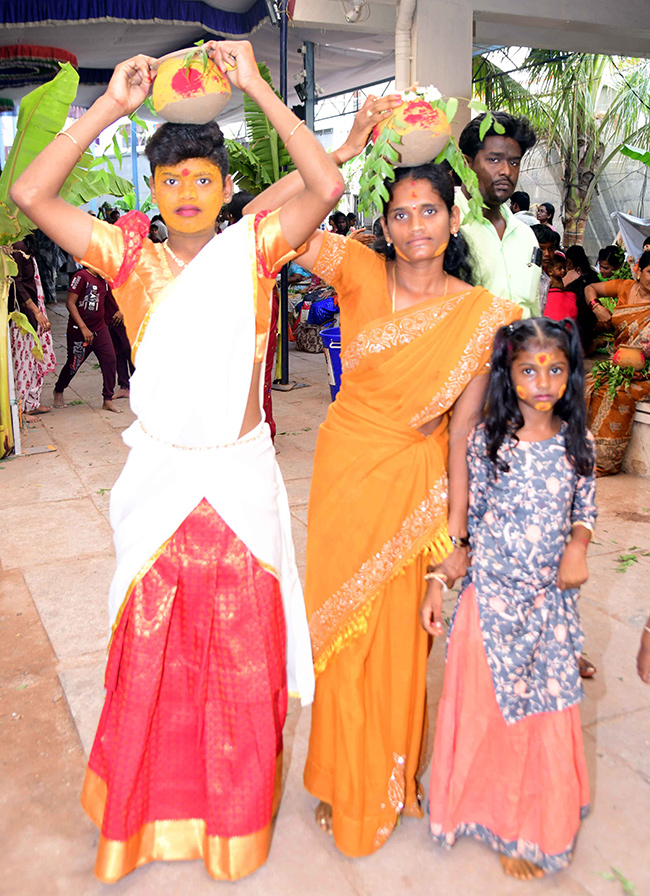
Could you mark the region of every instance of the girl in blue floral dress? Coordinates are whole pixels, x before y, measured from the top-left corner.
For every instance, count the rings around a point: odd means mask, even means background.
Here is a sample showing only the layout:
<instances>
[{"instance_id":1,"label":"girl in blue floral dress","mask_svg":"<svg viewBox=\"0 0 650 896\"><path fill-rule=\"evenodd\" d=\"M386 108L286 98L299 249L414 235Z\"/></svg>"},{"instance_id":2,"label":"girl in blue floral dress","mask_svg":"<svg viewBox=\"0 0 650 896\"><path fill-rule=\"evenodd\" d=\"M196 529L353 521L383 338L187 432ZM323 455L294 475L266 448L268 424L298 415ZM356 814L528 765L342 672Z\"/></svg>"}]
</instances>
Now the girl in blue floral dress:
<instances>
[{"instance_id":1,"label":"girl in blue floral dress","mask_svg":"<svg viewBox=\"0 0 650 896\"><path fill-rule=\"evenodd\" d=\"M473 561L463 585L450 631L443 693L438 710L430 794L431 831L436 842L450 847L460 835L480 839L499 852L506 873L525 880L569 865L580 821L588 811L589 793L578 705L582 695L578 662L584 642L577 607L578 587L588 579L586 553L596 518L593 440L586 430L583 361L577 329L573 322L534 318L499 329L495 341L484 421L477 426L469 442L469 535ZM449 583L437 568L428 573L429 585L421 610L422 624L431 635L441 634L442 588Z\"/></svg>"}]
</instances>

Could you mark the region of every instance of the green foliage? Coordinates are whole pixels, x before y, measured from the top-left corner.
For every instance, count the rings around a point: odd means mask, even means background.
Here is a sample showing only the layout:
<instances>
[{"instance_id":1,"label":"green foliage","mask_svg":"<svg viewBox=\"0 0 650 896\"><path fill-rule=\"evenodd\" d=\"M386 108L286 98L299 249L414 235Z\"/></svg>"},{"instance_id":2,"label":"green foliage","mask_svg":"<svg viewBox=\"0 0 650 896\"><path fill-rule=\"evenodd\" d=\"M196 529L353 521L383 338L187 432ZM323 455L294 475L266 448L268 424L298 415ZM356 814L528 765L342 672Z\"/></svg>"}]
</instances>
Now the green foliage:
<instances>
[{"instance_id":1,"label":"green foliage","mask_svg":"<svg viewBox=\"0 0 650 896\"><path fill-rule=\"evenodd\" d=\"M598 390L606 383L608 394L613 399L621 386L627 391L633 379L644 380L650 378L650 360L646 361L644 367L637 372L634 367L621 367L607 358L593 365L591 372L594 378L594 391Z\"/></svg>"},{"instance_id":2,"label":"green foliage","mask_svg":"<svg viewBox=\"0 0 650 896\"><path fill-rule=\"evenodd\" d=\"M598 872L599 875L606 880L611 881L616 881L620 883L624 896L639 896L638 890L631 880L627 879L616 866L610 866L613 873Z\"/></svg>"},{"instance_id":3,"label":"green foliage","mask_svg":"<svg viewBox=\"0 0 650 896\"><path fill-rule=\"evenodd\" d=\"M230 161L230 172L238 187L256 195L277 181L281 176L295 168L290 156L265 114L248 96L244 95L247 146L230 139L226 140ZM273 86L269 69L264 63L258 63L258 71L272 88Z\"/></svg>"},{"instance_id":4,"label":"green foliage","mask_svg":"<svg viewBox=\"0 0 650 896\"><path fill-rule=\"evenodd\" d=\"M607 167L627 143L637 143L637 153L650 148L650 117L639 98L647 97L650 86L650 60L627 61L603 55L576 53L557 54L550 51L533 49L517 72L517 80L486 57L475 57L473 77L475 92L491 109L503 109L529 118L538 136L544 141L549 159L559 158L564 189L565 227L572 218L586 220L597 185Z\"/></svg>"},{"instance_id":5,"label":"green foliage","mask_svg":"<svg viewBox=\"0 0 650 896\"><path fill-rule=\"evenodd\" d=\"M78 84L78 74L69 63L64 63L54 79L37 88L22 99L18 116L16 136L0 179L0 245L7 245L19 240L34 229L34 225L15 205L9 197L9 190L12 184L37 155L44 149L65 125L70 105L75 97ZM101 169L106 158L96 159L86 150L65 182L61 191L61 197L77 207L102 194L123 195L133 189L129 182L115 175L114 171Z\"/></svg>"},{"instance_id":6,"label":"green foliage","mask_svg":"<svg viewBox=\"0 0 650 896\"><path fill-rule=\"evenodd\" d=\"M367 152L361 178L361 185L359 199L359 210L363 213L373 216L375 212L380 210L389 197L385 182L393 182L395 178L395 168L399 160L399 153L396 147L402 142L401 136L392 128L390 118L380 132L374 144ZM453 138L450 138L435 159L435 163L448 162L469 192L469 208L463 223L469 223L482 217L484 205L476 175L469 167ZM444 113L450 124L455 115L458 107L458 100L452 97L447 100L441 99L429 103L433 109L438 109ZM479 102L473 101L473 107L485 112L486 116L483 123L486 127L503 128L495 122L490 112Z\"/></svg>"},{"instance_id":7,"label":"green foliage","mask_svg":"<svg viewBox=\"0 0 650 896\"><path fill-rule=\"evenodd\" d=\"M127 184L131 188L129 193L123 194L122 198L117 199L115 203L115 207L127 212L136 209L136 199L135 192L132 188L131 184ZM149 194L140 204L140 211L146 214L155 207Z\"/></svg>"},{"instance_id":8,"label":"green foliage","mask_svg":"<svg viewBox=\"0 0 650 896\"><path fill-rule=\"evenodd\" d=\"M0 201L2 205L2 226L0 232L0 245L6 245L20 239L33 229L33 224L15 205L8 196L10 187L26 167L49 143L64 126L70 105L75 98L78 82L78 74L69 63L64 63L55 78L32 91L22 99L18 115L16 135L0 179Z\"/></svg>"}]
</instances>

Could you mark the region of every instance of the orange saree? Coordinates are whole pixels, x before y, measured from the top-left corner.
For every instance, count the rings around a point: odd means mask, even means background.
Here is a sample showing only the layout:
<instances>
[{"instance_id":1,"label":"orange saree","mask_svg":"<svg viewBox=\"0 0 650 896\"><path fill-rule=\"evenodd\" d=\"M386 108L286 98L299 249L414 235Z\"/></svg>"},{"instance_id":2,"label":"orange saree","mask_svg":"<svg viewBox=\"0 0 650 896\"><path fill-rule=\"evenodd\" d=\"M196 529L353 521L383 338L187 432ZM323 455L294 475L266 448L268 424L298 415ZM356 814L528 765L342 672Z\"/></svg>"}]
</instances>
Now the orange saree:
<instances>
[{"instance_id":1,"label":"orange saree","mask_svg":"<svg viewBox=\"0 0 650 896\"><path fill-rule=\"evenodd\" d=\"M333 806L333 832L338 847L350 857L372 853L387 839L401 813L422 816L419 770L426 722L425 683L428 639L418 620L418 608L424 592L423 570L429 557L439 561L452 549L446 526L448 421L455 401L472 378L485 370L496 328L520 316L521 310L477 286L394 313L387 285L385 260L354 242L326 234L314 272L338 289L341 312L343 385L319 433L311 488L307 550L306 599L317 679L308 757L303 780L310 793ZM428 438L417 428L440 415L443 420Z\"/></svg>"},{"instance_id":2,"label":"orange saree","mask_svg":"<svg viewBox=\"0 0 650 896\"><path fill-rule=\"evenodd\" d=\"M637 401L647 400L650 393L650 382L646 371L638 371L630 382L622 382L616 387L610 387L606 380L597 386L597 378L591 373L587 378L587 418L588 426L595 438L597 476L611 475L619 472L631 437ZM618 287L617 304L612 313L612 323L615 334L614 349L624 346L640 347L647 359L650 354L650 305L630 303L630 293L636 281L630 280L616 281Z\"/></svg>"}]
</instances>

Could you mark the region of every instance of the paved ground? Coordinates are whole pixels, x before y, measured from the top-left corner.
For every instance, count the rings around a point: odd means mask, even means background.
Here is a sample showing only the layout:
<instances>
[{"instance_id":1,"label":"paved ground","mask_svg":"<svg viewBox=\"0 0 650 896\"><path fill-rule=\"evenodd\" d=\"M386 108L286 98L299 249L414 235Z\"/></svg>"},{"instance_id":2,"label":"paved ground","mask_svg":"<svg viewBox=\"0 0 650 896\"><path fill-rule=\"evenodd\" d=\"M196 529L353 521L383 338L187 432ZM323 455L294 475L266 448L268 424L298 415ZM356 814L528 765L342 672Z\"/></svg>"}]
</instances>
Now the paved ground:
<instances>
[{"instance_id":1,"label":"paved ground","mask_svg":"<svg viewBox=\"0 0 650 896\"><path fill-rule=\"evenodd\" d=\"M92 876L97 833L82 811L78 800L87 755L101 707L108 621L105 601L114 563L107 498L127 454L120 433L134 418L124 402L121 416L101 411L101 376L90 358L65 395L69 406L29 425L25 439L28 446L54 445L55 451L0 461L0 843L0 893L15 896L92 896L109 890ZM447 854L429 844L425 821L405 820L378 854L364 860L346 860L312 822L313 803L300 784L309 728L309 712L292 703L285 731L285 793L276 825L271 855L265 868L235 886L241 895L288 896L295 894L362 896L441 893L474 896L542 893L650 896L650 690L636 678L634 662L640 630L648 611L650 553L650 481L625 475L599 481L600 522L590 553L591 580L583 591L582 606L588 653L599 669L595 680L587 682L582 714L594 810L583 826L571 870L540 882L521 884L503 877L496 856L479 844L464 841ZM323 356L291 354L291 376L309 387L274 395L280 463L287 482L298 558L303 572L308 494L316 434L329 400ZM234 885L211 881L200 862L145 866L112 887L112 893L136 896L222 893ZM440 695L443 645L437 644L429 664L432 708ZM65 310L61 303L52 314L58 360L64 361ZM614 865L637 889L624 890L621 882L604 879ZM621 572L620 555L631 554L637 559ZM54 377L49 377L42 396L49 401Z\"/></svg>"}]
</instances>

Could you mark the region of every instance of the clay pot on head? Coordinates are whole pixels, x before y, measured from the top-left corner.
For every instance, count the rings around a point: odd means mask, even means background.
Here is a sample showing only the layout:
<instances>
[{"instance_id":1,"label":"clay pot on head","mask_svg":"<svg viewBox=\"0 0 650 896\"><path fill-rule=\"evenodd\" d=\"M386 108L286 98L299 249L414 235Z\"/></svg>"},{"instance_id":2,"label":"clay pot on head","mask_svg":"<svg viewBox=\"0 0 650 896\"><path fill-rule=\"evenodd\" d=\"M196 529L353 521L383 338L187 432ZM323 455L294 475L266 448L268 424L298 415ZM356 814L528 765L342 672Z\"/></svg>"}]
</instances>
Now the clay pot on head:
<instances>
[{"instance_id":1,"label":"clay pot on head","mask_svg":"<svg viewBox=\"0 0 650 896\"><path fill-rule=\"evenodd\" d=\"M429 102L420 99L406 101L393 110L392 114L373 128L373 144L387 125L402 137L402 142L393 146L400 156L396 167L409 167L421 165L433 160L444 147L452 133L446 116L441 110L432 108Z\"/></svg>"},{"instance_id":2,"label":"clay pot on head","mask_svg":"<svg viewBox=\"0 0 650 896\"><path fill-rule=\"evenodd\" d=\"M153 105L157 114L168 121L178 123L205 124L215 119L227 105L231 96L231 88L228 80L210 58L205 66L202 54L198 52L188 67L185 60L192 49L185 49L169 55L159 60L152 93Z\"/></svg>"},{"instance_id":3,"label":"clay pot on head","mask_svg":"<svg viewBox=\"0 0 650 896\"><path fill-rule=\"evenodd\" d=\"M631 367L637 371L642 369L645 365L645 357L641 349L633 346L620 346L616 351L612 357L612 361L621 367Z\"/></svg>"}]
</instances>

